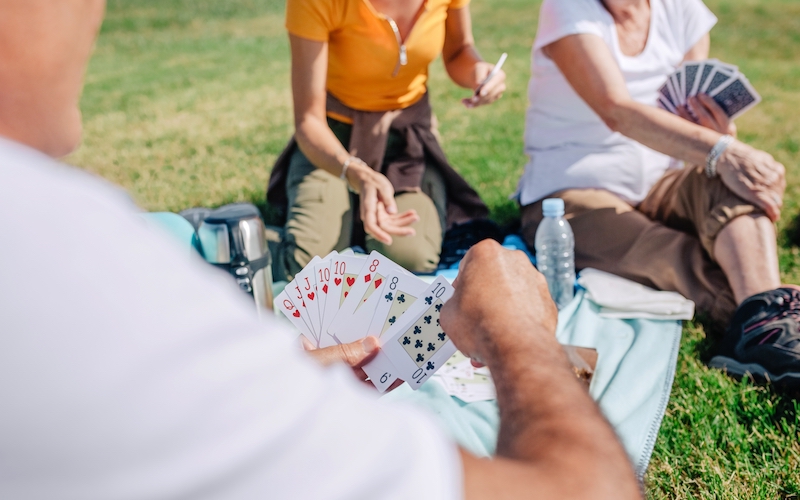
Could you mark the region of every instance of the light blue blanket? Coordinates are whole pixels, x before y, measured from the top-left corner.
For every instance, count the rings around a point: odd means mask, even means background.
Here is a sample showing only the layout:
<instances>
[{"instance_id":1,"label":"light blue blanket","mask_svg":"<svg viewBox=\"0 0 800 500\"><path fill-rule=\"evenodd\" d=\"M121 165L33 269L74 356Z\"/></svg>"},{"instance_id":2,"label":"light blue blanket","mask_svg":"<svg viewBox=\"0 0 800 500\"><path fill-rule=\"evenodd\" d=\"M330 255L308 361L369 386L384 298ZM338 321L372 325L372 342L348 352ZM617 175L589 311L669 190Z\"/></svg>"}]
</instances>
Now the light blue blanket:
<instances>
[{"instance_id":1,"label":"light blue blanket","mask_svg":"<svg viewBox=\"0 0 800 500\"><path fill-rule=\"evenodd\" d=\"M557 337L561 343L593 348L598 350L598 363L590 389L590 393L618 434L641 480L647 467L671 391L681 334L681 323L677 321L612 319L601 317L595 304L585 298L582 289L570 304L560 311ZM449 396L439 383L427 383L415 393L406 384L381 399L387 402L407 401L426 408L438 416L444 427L459 444L478 456L490 456L494 453L499 422L497 406L494 401L472 403L468 404Z\"/></svg>"},{"instance_id":2,"label":"light blue blanket","mask_svg":"<svg viewBox=\"0 0 800 500\"><path fill-rule=\"evenodd\" d=\"M640 480L645 473L671 390L681 334L681 322L672 320L625 320L600 317L596 306L579 291L573 301L559 312L557 336L562 343L598 349L598 363L590 389L590 393L618 434L634 465ZM490 456L494 453L499 422L497 404L493 401L465 403L448 395L439 383L427 383L414 393L406 384L381 399L387 403L406 401L426 408L438 416L443 426L459 444L479 456ZM190 224L177 214L142 214L145 221L174 235L190 253L197 249L196 237ZM513 236L506 239L505 246L527 252L521 240ZM457 265L452 269L440 273L452 280L457 273Z\"/></svg>"}]
</instances>

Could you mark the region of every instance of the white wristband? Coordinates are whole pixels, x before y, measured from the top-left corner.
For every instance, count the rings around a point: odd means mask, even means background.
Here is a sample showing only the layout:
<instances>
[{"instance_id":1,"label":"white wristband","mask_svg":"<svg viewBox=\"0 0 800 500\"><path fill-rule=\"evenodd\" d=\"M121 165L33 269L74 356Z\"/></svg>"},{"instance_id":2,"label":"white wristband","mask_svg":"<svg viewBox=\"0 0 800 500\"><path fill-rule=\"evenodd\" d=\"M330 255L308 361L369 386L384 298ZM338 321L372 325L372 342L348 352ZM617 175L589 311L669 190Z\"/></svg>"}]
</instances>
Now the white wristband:
<instances>
[{"instance_id":1,"label":"white wristband","mask_svg":"<svg viewBox=\"0 0 800 500\"><path fill-rule=\"evenodd\" d=\"M706 159L705 172L708 178L712 178L716 176L716 167L719 159L725 150L735 139L730 135L723 135L713 147L708 154Z\"/></svg>"}]
</instances>

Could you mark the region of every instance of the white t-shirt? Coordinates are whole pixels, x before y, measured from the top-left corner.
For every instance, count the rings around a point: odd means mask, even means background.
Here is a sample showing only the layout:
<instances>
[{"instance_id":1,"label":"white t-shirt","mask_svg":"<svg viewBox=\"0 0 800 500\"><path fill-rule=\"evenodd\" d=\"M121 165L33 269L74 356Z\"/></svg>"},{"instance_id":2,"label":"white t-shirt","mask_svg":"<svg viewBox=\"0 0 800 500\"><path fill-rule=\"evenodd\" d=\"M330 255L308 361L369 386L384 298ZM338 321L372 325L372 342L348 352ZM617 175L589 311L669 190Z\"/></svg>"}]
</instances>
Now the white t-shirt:
<instances>
[{"instance_id":1,"label":"white t-shirt","mask_svg":"<svg viewBox=\"0 0 800 500\"><path fill-rule=\"evenodd\" d=\"M529 83L529 106L526 117L525 150L529 160L519 184L518 193L522 206L527 205L557 191L569 188L599 188L609 190L629 202L636 204L644 198L652 186L670 166L670 158L618 133L613 132L573 89L553 61L543 54L542 48L566 36L577 34L594 34L608 46L622 73L631 97L638 102L655 106L659 88L681 63L687 53L714 25L717 19L700 0L650 0L651 11L650 30L646 46L642 53L633 57L622 55L613 18L599 0L544 0L540 10L539 26L532 53L532 77Z\"/></svg>"},{"instance_id":2,"label":"white t-shirt","mask_svg":"<svg viewBox=\"0 0 800 500\"><path fill-rule=\"evenodd\" d=\"M427 417L410 408L382 404L343 367L324 371L299 350L272 317L260 323L252 305L227 276L196 258L190 259L170 237L147 228L123 193L79 170L56 163L38 152L0 137L0 499L286 498L297 499L355 499L462 498L461 470L456 448Z\"/></svg>"}]
</instances>

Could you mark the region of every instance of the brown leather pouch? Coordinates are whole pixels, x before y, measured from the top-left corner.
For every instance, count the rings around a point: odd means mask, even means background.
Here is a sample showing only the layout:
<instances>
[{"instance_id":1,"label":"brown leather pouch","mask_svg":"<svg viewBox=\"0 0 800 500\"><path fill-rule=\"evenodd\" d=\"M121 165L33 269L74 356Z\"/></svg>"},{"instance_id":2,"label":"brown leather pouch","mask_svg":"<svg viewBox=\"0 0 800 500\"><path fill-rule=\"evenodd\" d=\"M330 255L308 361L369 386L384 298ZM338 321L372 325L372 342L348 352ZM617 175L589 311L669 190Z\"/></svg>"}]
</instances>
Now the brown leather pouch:
<instances>
[{"instance_id":1,"label":"brown leather pouch","mask_svg":"<svg viewBox=\"0 0 800 500\"><path fill-rule=\"evenodd\" d=\"M562 346L567 355L568 359L571 364L576 377L583 382L588 389L591 382L597 362L598 356L596 349L567 345Z\"/></svg>"}]
</instances>

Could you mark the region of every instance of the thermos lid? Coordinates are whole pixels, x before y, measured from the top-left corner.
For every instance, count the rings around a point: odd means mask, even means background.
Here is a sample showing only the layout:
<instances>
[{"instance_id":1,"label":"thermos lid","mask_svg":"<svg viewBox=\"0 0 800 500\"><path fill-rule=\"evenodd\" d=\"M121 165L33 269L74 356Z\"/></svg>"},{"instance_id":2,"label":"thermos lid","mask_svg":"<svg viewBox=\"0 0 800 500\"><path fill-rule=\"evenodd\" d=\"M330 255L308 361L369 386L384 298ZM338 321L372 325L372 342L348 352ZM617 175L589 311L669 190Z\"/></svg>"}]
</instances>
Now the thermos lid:
<instances>
[{"instance_id":1,"label":"thermos lid","mask_svg":"<svg viewBox=\"0 0 800 500\"><path fill-rule=\"evenodd\" d=\"M256 217L260 218L260 214L257 208L253 205L249 203L237 203L223 206L213 211L205 218L204 222L208 224L227 224L231 221L237 221Z\"/></svg>"}]
</instances>

